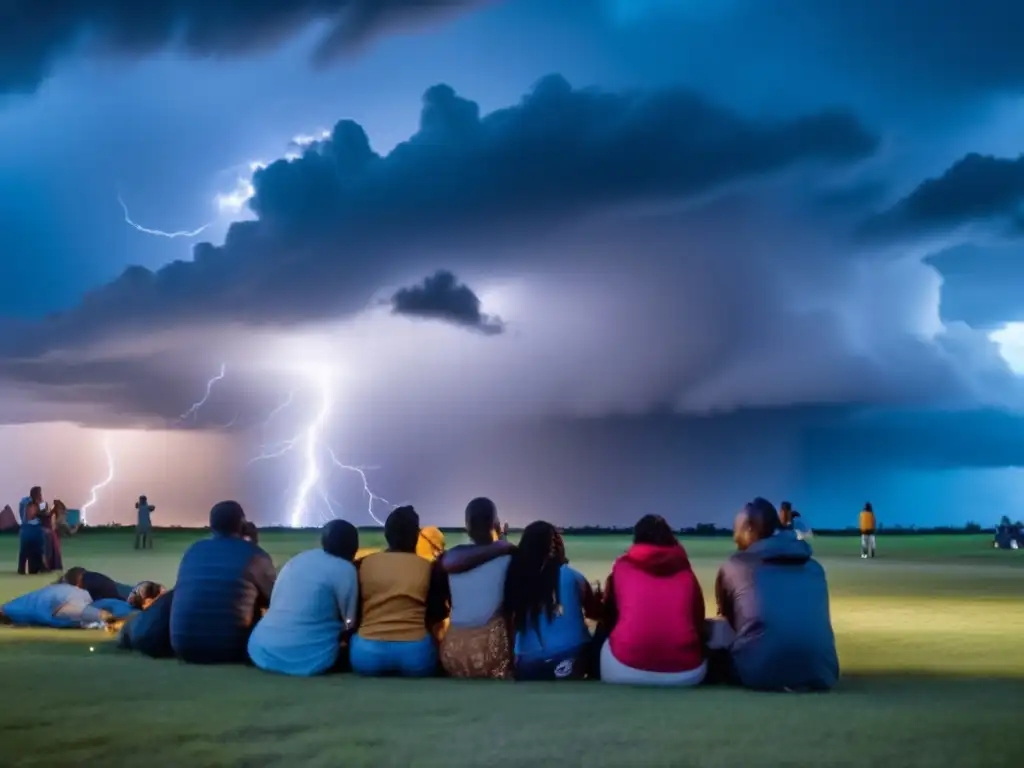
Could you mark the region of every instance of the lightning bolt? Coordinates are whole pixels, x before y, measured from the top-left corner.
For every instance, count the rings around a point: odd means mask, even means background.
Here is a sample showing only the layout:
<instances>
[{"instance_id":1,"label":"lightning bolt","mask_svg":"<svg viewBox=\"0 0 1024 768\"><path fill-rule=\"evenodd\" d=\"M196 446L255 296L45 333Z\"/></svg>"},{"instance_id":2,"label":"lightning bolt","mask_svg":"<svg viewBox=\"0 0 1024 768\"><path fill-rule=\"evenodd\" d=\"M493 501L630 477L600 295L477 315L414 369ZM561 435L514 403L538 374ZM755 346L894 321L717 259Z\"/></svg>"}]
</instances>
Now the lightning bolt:
<instances>
[{"instance_id":1,"label":"lightning bolt","mask_svg":"<svg viewBox=\"0 0 1024 768\"><path fill-rule=\"evenodd\" d=\"M132 220L127 205L119 193L117 197L119 203L123 210L125 223L142 233L171 239L182 238L190 238L198 236L211 226L213 222L209 222L194 230L184 230L171 232L148 228L141 225Z\"/></svg>"},{"instance_id":2,"label":"lightning bolt","mask_svg":"<svg viewBox=\"0 0 1024 768\"><path fill-rule=\"evenodd\" d=\"M110 443L110 439L109 434L104 433L103 441L108 469L107 477L100 483L92 487L89 500L80 508L81 519L80 523L85 524L87 519L87 510L97 503L99 491L113 481L115 474L115 464Z\"/></svg>"},{"instance_id":3,"label":"lightning bolt","mask_svg":"<svg viewBox=\"0 0 1024 768\"><path fill-rule=\"evenodd\" d=\"M212 378L207 383L206 390L204 396L198 401L192 404L178 419L184 420L191 416L194 418L198 411L210 398L214 385L225 377L226 373L226 365L222 363L218 374Z\"/></svg>"},{"instance_id":4,"label":"lightning bolt","mask_svg":"<svg viewBox=\"0 0 1024 768\"><path fill-rule=\"evenodd\" d=\"M368 502L367 513L377 525L384 525L374 512L374 502L389 504L386 499L375 494L370 487L365 468L345 464L339 461L334 451L326 443L323 435L334 404L334 394L329 377L314 372L310 381L315 384L319 397L317 411L311 421L296 435L288 439L264 445L259 454L250 460L250 465L259 461L279 458L301 447L304 467L303 474L295 494L295 500L288 517L291 527L301 527L311 521L311 498L315 491L330 515L321 515L322 521L336 517L335 504L323 485L322 455L326 453L335 468L353 472L359 476ZM292 403L294 396L293 391L266 419L264 426L278 413Z\"/></svg>"},{"instance_id":5,"label":"lightning bolt","mask_svg":"<svg viewBox=\"0 0 1024 768\"><path fill-rule=\"evenodd\" d=\"M369 485L368 479L366 475L365 468L361 467L344 464L337 459L332 449L328 446L327 451L334 466L341 469L354 472L359 475L363 485L363 491L367 498L368 502L367 512L371 519L379 525L383 526L385 524L374 514L374 501L379 501L386 505L390 506L390 502L374 493ZM329 507L330 503L329 499L325 499Z\"/></svg>"}]
</instances>

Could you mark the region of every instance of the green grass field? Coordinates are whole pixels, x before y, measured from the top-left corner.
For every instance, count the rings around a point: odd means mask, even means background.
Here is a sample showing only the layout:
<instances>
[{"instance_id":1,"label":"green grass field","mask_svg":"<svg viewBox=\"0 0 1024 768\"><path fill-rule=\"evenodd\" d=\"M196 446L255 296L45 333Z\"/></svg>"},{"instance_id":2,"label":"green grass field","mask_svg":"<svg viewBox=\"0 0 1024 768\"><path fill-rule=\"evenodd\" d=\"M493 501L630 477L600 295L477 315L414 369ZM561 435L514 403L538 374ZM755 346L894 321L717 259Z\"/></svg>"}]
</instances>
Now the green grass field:
<instances>
[{"instance_id":1,"label":"green grass field","mask_svg":"<svg viewBox=\"0 0 1024 768\"><path fill-rule=\"evenodd\" d=\"M880 559L861 562L856 538L818 538L813 544L829 575L843 676L839 689L826 695L773 695L723 689L681 691L615 688L595 683L523 684L441 680L365 680L346 675L315 679L286 679L247 668L199 668L118 653L102 632L0 629L0 675L5 693L0 720L0 765L207 766L542 766L551 764L601 766L1024 766L1024 553L992 551L989 536L880 538ZM155 552L134 552L130 533L87 534L65 542L65 566L82 565L126 582L150 578L173 584L180 554L199 533L160 533ZM570 559L592 579L602 578L627 543L624 537L567 538ZM17 538L0 538L0 601L45 583L48 578L14 576ZM717 567L731 548L728 540L685 541L708 597ZM279 564L318 541L313 533L266 534L262 543Z\"/></svg>"}]
</instances>

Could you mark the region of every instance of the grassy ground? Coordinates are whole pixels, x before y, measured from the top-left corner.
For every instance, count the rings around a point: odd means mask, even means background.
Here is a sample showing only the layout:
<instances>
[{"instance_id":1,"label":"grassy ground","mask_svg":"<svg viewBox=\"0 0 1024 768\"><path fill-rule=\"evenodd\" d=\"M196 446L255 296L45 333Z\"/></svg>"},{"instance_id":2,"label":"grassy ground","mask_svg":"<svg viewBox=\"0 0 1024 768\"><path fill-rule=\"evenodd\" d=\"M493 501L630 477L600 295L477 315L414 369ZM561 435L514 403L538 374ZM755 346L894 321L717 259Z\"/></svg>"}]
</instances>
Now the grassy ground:
<instances>
[{"instance_id":1,"label":"grassy ground","mask_svg":"<svg viewBox=\"0 0 1024 768\"><path fill-rule=\"evenodd\" d=\"M834 619L844 676L839 688L826 696L767 695L735 690L672 691L616 688L590 683L528 684L447 681L364 680L349 676L304 680L287 679L244 668L196 668L116 653L101 632L0 629L0 679L7 694L0 719L0 766L102 764L106 766L475 766L479 765L698 766L1021 766L1024 762L1020 725L1024 688L1024 553L991 551L989 537L882 537L879 560L861 562L855 538L818 539L814 545L830 576ZM172 584L179 558L196 533L162 533L153 552L133 552L130 533L85 535L65 543L65 563L99 569L124 582L152 578ZM616 536L568 539L569 558L591 578L602 578L627 541ZM723 539L685 542L707 593L730 544ZM13 575L17 541L1 538L0 561L11 565L0 576L0 601L30 590L47 579ZM316 542L313 534L280 533L262 542L278 563Z\"/></svg>"}]
</instances>

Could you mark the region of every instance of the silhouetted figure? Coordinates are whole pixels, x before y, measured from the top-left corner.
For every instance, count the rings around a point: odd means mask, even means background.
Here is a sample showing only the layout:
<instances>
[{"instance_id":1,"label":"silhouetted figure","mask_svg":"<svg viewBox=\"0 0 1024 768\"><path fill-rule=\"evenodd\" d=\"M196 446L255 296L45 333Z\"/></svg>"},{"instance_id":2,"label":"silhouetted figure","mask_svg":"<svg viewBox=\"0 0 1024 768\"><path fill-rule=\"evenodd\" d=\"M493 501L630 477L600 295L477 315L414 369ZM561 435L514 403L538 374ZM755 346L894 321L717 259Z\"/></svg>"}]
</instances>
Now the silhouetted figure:
<instances>
[{"instance_id":1,"label":"silhouetted figure","mask_svg":"<svg viewBox=\"0 0 1024 768\"><path fill-rule=\"evenodd\" d=\"M141 495L135 505L137 512L137 521L135 535L135 549L152 549L153 545L151 514L155 511L155 507L148 502L147 496Z\"/></svg>"},{"instance_id":2,"label":"silhouetted figure","mask_svg":"<svg viewBox=\"0 0 1024 768\"><path fill-rule=\"evenodd\" d=\"M866 502L859 516L859 525L861 536L861 559L874 558L876 553L876 519L871 502Z\"/></svg>"}]
</instances>

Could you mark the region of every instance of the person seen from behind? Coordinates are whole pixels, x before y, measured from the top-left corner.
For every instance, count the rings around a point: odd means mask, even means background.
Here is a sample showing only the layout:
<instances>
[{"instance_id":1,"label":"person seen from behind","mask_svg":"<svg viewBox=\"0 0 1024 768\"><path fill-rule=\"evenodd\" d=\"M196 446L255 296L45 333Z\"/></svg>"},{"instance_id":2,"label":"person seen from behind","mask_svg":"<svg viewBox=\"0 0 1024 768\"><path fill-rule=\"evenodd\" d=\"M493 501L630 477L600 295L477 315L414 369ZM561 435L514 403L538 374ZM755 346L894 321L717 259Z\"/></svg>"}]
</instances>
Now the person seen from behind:
<instances>
[{"instance_id":1,"label":"person seen from behind","mask_svg":"<svg viewBox=\"0 0 1024 768\"><path fill-rule=\"evenodd\" d=\"M866 559L869 557L874 558L876 553L876 517L871 503L867 501L859 515L859 525L861 536L861 558Z\"/></svg>"},{"instance_id":2,"label":"person seen from behind","mask_svg":"<svg viewBox=\"0 0 1024 768\"><path fill-rule=\"evenodd\" d=\"M363 557L358 564L361 614L358 630L351 640L350 659L353 671L366 676L392 675L423 677L435 674L439 665L434 632L447 618L449 611L449 593L447 579L438 561L432 562L416 553L421 534L419 516L413 506L401 506L392 511L385 522L384 531L387 549Z\"/></svg>"},{"instance_id":3,"label":"person seen from behind","mask_svg":"<svg viewBox=\"0 0 1024 768\"><path fill-rule=\"evenodd\" d=\"M792 530L794 526L794 513L791 502L787 501L781 501L778 512L780 523L780 530Z\"/></svg>"},{"instance_id":4,"label":"person seen from behind","mask_svg":"<svg viewBox=\"0 0 1024 768\"><path fill-rule=\"evenodd\" d=\"M635 525L633 544L626 553L615 561L604 591L604 608L600 631L609 634L600 651L600 677L603 682L635 685L696 686L703 682L707 667L704 657L705 605L703 593L683 547L664 518L656 515L645 515Z\"/></svg>"},{"instance_id":5,"label":"person seen from behind","mask_svg":"<svg viewBox=\"0 0 1024 768\"><path fill-rule=\"evenodd\" d=\"M708 646L713 649L711 663L716 679L760 690L811 691L832 689L839 679L839 665L831 622L828 587L824 569L813 559L810 544L795 537L773 535L780 525L776 509L766 499L758 498L747 504L737 515L734 524L734 539L738 549L720 568L716 581L715 590L720 620L711 622Z\"/></svg>"},{"instance_id":6,"label":"person seen from behind","mask_svg":"<svg viewBox=\"0 0 1024 768\"><path fill-rule=\"evenodd\" d=\"M320 548L308 550L295 556L284 565L277 579L269 608L250 636L248 648L250 658L257 667L266 671L297 676L313 676L333 670L347 669L349 636L355 628L358 616L358 574L353 563L359 544L358 530L350 522L335 519L327 523L322 530Z\"/></svg>"},{"instance_id":7,"label":"person seen from behind","mask_svg":"<svg viewBox=\"0 0 1024 768\"><path fill-rule=\"evenodd\" d=\"M440 563L448 578L451 600L450 624L440 644L440 660L445 671L452 677L506 679L512 676L512 649L507 618L504 608L504 589L506 576L514 547L506 541L496 506L491 499L480 497L470 501L465 511L465 524L471 543L456 546L443 554Z\"/></svg>"},{"instance_id":8,"label":"person seen from behind","mask_svg":"<svg viewBox=\"0 0 1024 768\"><path fill-rule=\"evenodd\" d=\"M419 556L431 562L440 558L445 553L445 537L443 532L437 527L430 526L421 529L417 543L416 552Z\"/></svg>"},{"instance_id":9,"label":"person seen from behind","mask_svg":"<svg viewBox=\"0 0 1024 768\"><path fill-rule=\"evenodd\" d=\"M261 614L269 605L277 574L270 556L256 545L242 538L246 519L242 508L236 501L223 501L213 507L210 514L211 538L193 543L186 551L180 564L170 612L170 639L175 655L190 664L246 663L249 637Z\"/></svg>"},{"instance_id":10,"label":"person seen from behind","mask_svg":"<svg viewBox=\"0 0 1024 768\"><path fill-rule=\"evenodd\" d=\"M525 528L507 571L504 596L505 608L509 612L515 634L514 647L514 675L517 680L546 680L579 679L586 676L591 637L585 619L599 620L601 608L600 600L584 576L569 566L562 537L554 525L538 520Z\"/></svg>"},{"instance_id":11,"label":"person seen from behind","mask_svg":"<svg viewBox=\"0 0 1024 768\"><path fill-rule=\"evenodd\" d=\"M155 507L149 503L146 495L141 495L135 505L137 512L137 518L134 547L136 550L140 549L152 549L153 544L151 515L155 511Z\"/></svg>"}]
</instances>

